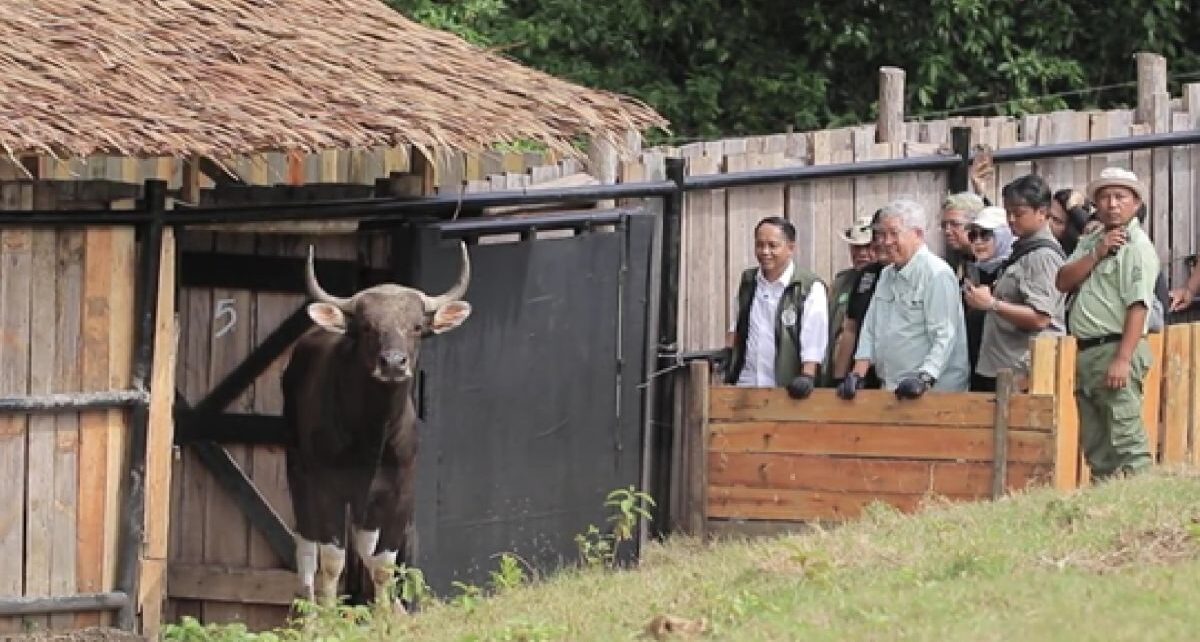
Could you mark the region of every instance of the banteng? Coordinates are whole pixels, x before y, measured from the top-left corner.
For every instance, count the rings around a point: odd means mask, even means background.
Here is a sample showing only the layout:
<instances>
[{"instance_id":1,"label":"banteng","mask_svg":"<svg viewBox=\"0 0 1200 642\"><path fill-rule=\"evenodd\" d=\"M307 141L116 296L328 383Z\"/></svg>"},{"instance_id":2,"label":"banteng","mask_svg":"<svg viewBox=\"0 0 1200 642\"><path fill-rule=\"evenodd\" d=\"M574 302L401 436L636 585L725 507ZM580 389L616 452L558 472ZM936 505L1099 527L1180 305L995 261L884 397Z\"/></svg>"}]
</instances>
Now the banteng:
<instances>
[{"instance_id":1,"label":"banteng","mask_svg":"<svg viewBox=\"0 0 1200 642\"><path fill-rule=\"evenodd\" d=\"M412 388L421 338L459 327L472 312L469 304L461 300L470 282L470 266L466 246L460 244L462 265L456 283L443 295L431 296L414 289L393 284L377 285L344 299L326 293L316 279L311 246L306 267L306 286L313 301L306 310L317 326L298 341L282 377L284 416L293 441L287 452L287 470L297 527L296 555L301 597L332 603L346 559L345 514L350 507L353 546L369 571L377 597L382 597L396 562L411 562L415 464L417 441Z\"/></svg>"}]
</instances>

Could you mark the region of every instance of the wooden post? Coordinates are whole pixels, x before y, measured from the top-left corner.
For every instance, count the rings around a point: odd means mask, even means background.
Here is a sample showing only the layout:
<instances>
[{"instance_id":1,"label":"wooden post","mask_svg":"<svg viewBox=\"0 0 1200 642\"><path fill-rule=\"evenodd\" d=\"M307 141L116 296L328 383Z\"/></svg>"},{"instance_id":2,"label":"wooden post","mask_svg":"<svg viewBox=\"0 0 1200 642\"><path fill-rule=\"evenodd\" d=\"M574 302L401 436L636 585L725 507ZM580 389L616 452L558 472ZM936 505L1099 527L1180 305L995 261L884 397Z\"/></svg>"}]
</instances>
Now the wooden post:
<instances>
[{"instance_id":1,"label":"wooden post","mask_svg":"<svg viewBox=\"0 0 1200 642\"><path fill-rule=\"evenodd\" d=\"M904 116L905 78L905 70L894 67L881 67L879 75L879 87L878 110L876 134L876 143L896 143L903 142L905 138Z\"/></svg>"},{"instance_id":2,"label":"wooden post","mask_svg":"<svg viewBox=\"0 0 1200 642\"><path fill-rule=\"evenodd\" d=\"M1165 57L1157 54L1146 52L1135 53L1137 72L1137 105L1135 123L1143 124L1150 123L1153 109L1153 96L1158 93L1167 93L1167 70Z\"/></svg>"},{"instance_id":3,"label":"wooden post","mask_svg":"<svg viewBox=\"0 0 1200 642\"><path fill-rule=\"evenodd\" d=\"M1200 414L1200 323L1191 323L1186 326L1192 334L1190 355L1190 395L1188 431L1189 461L1193 465L1200 464Z\"/></svg>"},{"instance_id":4,"label":"wooden post","mask_svg":"<svg viewBox=\"0 0 1200 642\"><path fill-rule=\"evenodd\" d=\"M991 495L993 500L999 499L1004 496L1007 484L1008 432L1010 412L1010 401L1013 389L1013 374L1011 370L1004 369L997 372L996 389L996 403L993 428L993 458Z\"/></svg>"},{"instance_id":5,"label":"wooden post","mask_svg":"<svg viewBox=\"0 0 1200 642\"><path fill-rule=\"evenodd\" d=\"M688 395L684 407L684 418L681 424L682 436L681 442L682 450L681 457L684 463L682 479L684 484L681 505L684 514L681 520L684 532L697 537L704 537L706 529L708 416L709 402L710 367L707 361L697 360L689 364L687 385Z\"/></svg>"},{"instance_id":6,"label":"wooden post","mask_svg":"<svg viewBox=\"0 0 1200 642\"><path fill-rule=\"evenodd\" d=\"M1161 462L1165 464L1178 464L1185 462L1188 443L1188 415L1191 404L1190 400L1191 354L1191 340L1192 328L1186 325L1173 325L1166 328L1163 377L1163 421L1160 444Z\"/></svg>"}]
</instances>

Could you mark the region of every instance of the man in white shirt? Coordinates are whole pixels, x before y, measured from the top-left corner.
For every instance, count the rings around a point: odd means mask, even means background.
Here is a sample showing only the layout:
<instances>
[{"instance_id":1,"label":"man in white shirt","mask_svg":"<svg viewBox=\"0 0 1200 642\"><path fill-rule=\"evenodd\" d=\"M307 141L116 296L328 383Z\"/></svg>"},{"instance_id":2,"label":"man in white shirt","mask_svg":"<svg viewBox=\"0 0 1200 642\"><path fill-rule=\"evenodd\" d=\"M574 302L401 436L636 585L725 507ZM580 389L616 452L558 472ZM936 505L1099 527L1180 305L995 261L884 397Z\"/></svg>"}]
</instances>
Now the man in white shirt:
<instances>
[{"instance_id":1,"label":"man in white shirt","mask_svg":"<svg viewBox=\"0 0 1200 642\"><path fill-rule=\"evenodd\" d=\"M732 303L732 321L727 337L731 358L726 374L726 383L752 387L786 386L792 398L803 399L810 395L828 345L828 311L826 286L818 276L794 264L795 227L781 217L769 217L760 221L754 229L755 255L760 266L743 271L738 292Z\"/></svg>"}]
</instances>

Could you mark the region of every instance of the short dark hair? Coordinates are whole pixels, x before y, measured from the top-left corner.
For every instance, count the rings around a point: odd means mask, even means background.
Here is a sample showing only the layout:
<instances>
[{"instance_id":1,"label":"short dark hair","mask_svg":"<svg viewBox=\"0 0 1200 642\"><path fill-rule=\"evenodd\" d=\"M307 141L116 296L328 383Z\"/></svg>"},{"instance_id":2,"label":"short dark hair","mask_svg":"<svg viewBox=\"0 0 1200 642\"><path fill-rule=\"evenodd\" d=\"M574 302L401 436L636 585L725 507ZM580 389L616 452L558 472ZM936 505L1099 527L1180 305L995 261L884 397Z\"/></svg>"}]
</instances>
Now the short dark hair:
<instances>
[{"instance_id":1,"label":"short dark hair","mask_svg":"<svg viewBox=\"0 0 1200 642\"><path fill-rule=\"evenodd\" d=\"M1049 187L1043 178L1035 174L1028 174L1015 179L1003 187L1002 197L1005 201L1020 205L1025 205L1039 209L1050 207L1052 196Z\"/></svg>"},{"instance_id":2,"label":"short dark hair","mask_svg":"<svg viewBox=\"0 0 1200 642\"><path fill-rule=\"evenodd\" d=\"M783 218L778 216L772 216L761 219L754 228L755 235L763 225L773 225L781 230L789 242L795 242L796 238L796 231L794 225L790 222Z\"/></svg>"}]
</instances>

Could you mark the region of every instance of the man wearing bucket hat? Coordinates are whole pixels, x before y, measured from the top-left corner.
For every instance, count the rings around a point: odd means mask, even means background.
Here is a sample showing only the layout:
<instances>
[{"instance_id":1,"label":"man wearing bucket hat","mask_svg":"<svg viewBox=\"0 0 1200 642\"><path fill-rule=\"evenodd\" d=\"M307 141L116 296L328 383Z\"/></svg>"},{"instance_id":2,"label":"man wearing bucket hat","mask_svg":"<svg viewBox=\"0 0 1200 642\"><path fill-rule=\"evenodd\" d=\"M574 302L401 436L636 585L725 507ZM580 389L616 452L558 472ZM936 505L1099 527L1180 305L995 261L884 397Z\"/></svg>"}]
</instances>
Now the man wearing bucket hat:
<instances>
[{"instance_id":1,"label":"man wearing bucket hat","mask_svg":"<svg viewBox=\"0 0 1200 642\"><path fill-rule=\"evenodd\" d=\"M1121 168L1109 167L1088 185L1088 194L1096 206L1096 216L1105 227L1081 239L1070 259L1057 273L1056 286L1064 294L1078 289L1067 315L1068 330L1078 341L1076 394L1081 430L1081 443L1094 478L1101 479L1138 472L1148 468L1152 461L1141 417L1143 381L1151 359L1145 338L1159 265L1154 246L1137 219L1138 208L1146 201L1146 189L1134 173Z\"/></svg>"},{"instance_id":2,"label":"man wearing bucket hat","mask_svg":"<svg viewBox=\"0 0 1200 642\"><path fill-rule=\"evenodd\" d=\"M853 291L863 271L874 263L875 256L872 246L873 233L871 217L858 218L854 224L839 233L840 238L848 244L851 266L837 273L832 283L829 301L829 322L830 336L823 368L820 375L820 385L827 387L835 385L835 376L843 375L849 365L848 360L840 375L835 375L834 361L838 342L845 336L848 341L857 333L846 334L844 326ZM853 345L848 354L852 355Z\"/></svg>"}]
</instances>

